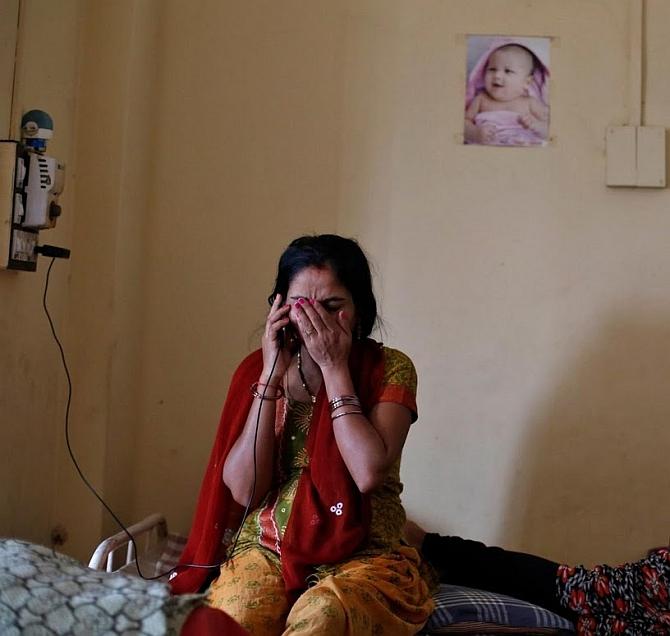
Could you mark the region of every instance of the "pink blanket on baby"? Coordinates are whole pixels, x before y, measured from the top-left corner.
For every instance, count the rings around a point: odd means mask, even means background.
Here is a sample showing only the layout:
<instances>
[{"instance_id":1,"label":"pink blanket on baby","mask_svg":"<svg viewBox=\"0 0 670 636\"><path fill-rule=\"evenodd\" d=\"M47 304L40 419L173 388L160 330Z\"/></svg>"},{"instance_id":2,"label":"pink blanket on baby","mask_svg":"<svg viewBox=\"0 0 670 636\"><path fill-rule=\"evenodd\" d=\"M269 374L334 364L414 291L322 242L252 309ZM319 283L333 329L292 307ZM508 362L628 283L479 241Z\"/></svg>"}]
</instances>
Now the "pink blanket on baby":
<instances>
[{"instance_id":1,"label":"pink blanket on baby","mask_svg":"<svg viewBox=\"0 0 670 636\"><path fill-rule=\"evenodd\" d=\"M493 129L493 137L485 142L487 145L514 146L521 146L542 145L547 142L544 137L536 132L523 126L519 120L519 113L511 111L500 110L496 111L481 112L476 115L474 121L478 127L489 126Z\"/></svg>"},{"instance_id":2,"label":"pink blanket on baby","mask_svg":"<svg viewBox=\"0 0 670 636\"><path fill-rule=\"evenodd\" d=\"M529 96L538 99L545 105L549 106L549 72L547 55L546 51L537 46L535 38L502 37L492 40L488 48L473 67L467 80L465 105L466 109L477 94L484 90L486 69L489 57L497 50L504 46L513 44L527 49L533 54L537 65L533 72L532 79L528 92Z\"/></svg>"}]
</instances>

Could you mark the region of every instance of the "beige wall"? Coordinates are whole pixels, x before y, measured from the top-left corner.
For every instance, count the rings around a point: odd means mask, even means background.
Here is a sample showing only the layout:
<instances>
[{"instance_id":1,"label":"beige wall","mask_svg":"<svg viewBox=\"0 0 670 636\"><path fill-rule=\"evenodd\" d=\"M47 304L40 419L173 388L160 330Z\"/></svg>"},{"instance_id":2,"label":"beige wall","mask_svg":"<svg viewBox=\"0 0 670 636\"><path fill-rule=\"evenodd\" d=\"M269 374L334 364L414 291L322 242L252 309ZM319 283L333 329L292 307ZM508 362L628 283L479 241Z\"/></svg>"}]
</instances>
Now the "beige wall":
<instances>
[{"instance_id":1,"label":"beige wall","mask_svg":"<svg viewBox=\"0 0 670 636\"><path fill-rule=\"evenodd\" d=\"M51 508L56 497L55 484L62 443L66 385L58 351L42 308L42 297L48 260L42 259L37 273L0 271L0 430L2 434L0 449L0 535L17 536L48 544L50 527L61 516ZM16 17L21 3L22 34L31 36L19 38L13 114L8 122L10 95L2 90L3 138L10 129L16 137L22 113L33 108L42 108L51 114L55 123L55 134L48 147L51 153L67 163L70 170L74 165L73 138L76 77L78 4L74 1L56 2L2 2L3 35L8 32L9 15L13 16L14 38L16 34ZM55 265L51 274L48 303L57 331L64 340L68 316L79 311L69 305L69 265L61 261ZM43 242L68 246L72 233L73 172L71 171L61 200L65 213L56 228L43 235ZM12 69L8 68L2 74L2 86L10 88Z\"/></svg>"},{"instance_id":2,"label":"beige wall","mask_svg":"<svg viewBox=\"0 0 670 636\"><path fill-rule=\"evenodd\" d=\"M607 125L627 123L635 108L629 82L629 43L636 1L390 0L189 3L175 0L53 3L24 1L33 28L55 37L52 75L28 63L38 44L27 45L20 58L20 110L42 101L56 118L58 150L69 162L64 218L47 240L72 246L72 262L58 262L52 295L76 382L71 434L83 468L126 521L161 509L175 529L186 531L230 374L240 356L255 346L278 253L291 237L308 231L335 231L359 237L376 266L387 342L412 354L420 374L420 418L408 440L403 471L406 507L415 518L432 528L571 560L628 559L667 539L670 512L658 503L670 486L666 465L670 400L664 387L670 370L670 305L664 281L670 278L670 258L664 240L670 226L668 191L611 190L604 186L604 132ZM63 522L72 534L66 549L81 558L111 525L78 481L61 448L64 382L44 320L36 309L45 262L37 275L0 272L2 422L12 444L11 460L2 466L0 531L46 542L50 523ZM466 32L552 35L552 145L545 149L504 149L460 146ZM670 11L664 0L647 0L645 123L668 126L670 90L663 78L670 49L664 30Z\"/></svg>"},{"instance_id":3,"label":"beige wall","mask_svg":"<svg viewBox=\"0 0 670 636\"><path fill-rule=\"evenodd\" d=\"M578 3L550 2L502 3L423 3L424 13L404 2L377 49L376 75L385 90L359 90L360 111L376 109L393 123L371 159L350 166L386 208L373 219L387 229L380 264L386 281L384 307L403 345L412 352L421 372L420 398L424 416L407 449L404 467L407 509L430 526L571 560L620 559L638 556L642 546L667 541L670 513L655 503L670 486L666 457L670 439L666 421L670 403L664 386L670 362L667 334L670 305L664 283L670 273L670 260L665 240L670 224L668 191L611 190L603 186L605 126L626 123L629 111L627 77L628 3L600 2ZM460 146L452 140L461 127L463 51L458 34L499 31L558 37L553 52L552 106L554 146L539 152ZM647 124L668 125L670 110L652 104L668 96L660 68L669 51L657 26L649 28ZM648 2L647 24L667 24L668 4ZM347 206L355 228L374 206L352 200ZM388 167L387 174L375 176L378 156ZM362 33L356 44L366 48L370 42ZM380 61L391 58L396 63L389 69Z\"/></svg>"},{"instance_id":4,"label":"beige wall","mask_svg":"<svg viewBox=\"0 0 670 636\"><path fill-rule=\"evenodd\" d=\"M0 4L0 94L2 98L0 105L0 138L7 139L10 135L10 122L14 83L14 73L19 15L19 0L6 0Z\"/></svg>"}]
</instances>

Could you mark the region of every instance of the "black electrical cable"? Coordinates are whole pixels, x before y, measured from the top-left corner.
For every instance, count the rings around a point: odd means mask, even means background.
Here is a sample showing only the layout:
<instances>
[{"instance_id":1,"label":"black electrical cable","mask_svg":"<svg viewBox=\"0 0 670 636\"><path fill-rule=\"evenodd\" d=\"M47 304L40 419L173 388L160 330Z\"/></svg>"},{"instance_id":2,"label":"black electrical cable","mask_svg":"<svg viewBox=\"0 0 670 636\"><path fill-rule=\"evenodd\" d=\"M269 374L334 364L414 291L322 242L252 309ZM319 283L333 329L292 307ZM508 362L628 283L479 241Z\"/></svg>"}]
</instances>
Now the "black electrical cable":
<instances>
[{"instance_id":1,"label":"black electrical cable","mask_svg":"<svg viewBox=\"0 0 670 636\"><path fill-rule=\"evenodd\" d=\"M68 394L65 413L65 437L67 449L71 459L80 477L86 486L112 517L129 539L133 547L135 558L135 566L140 577L148 581L160 579L182 568L192 568L211 569L220 567L225 561L214 564L180 564L160 574L149 577L142 573L137 556L138 552L135 539L120 519L98 493L85 476L76 459L70 443L69 426L69 419L72 397L72 382L63 347L58 337L50 314L47 305L47 295L51 270L56 259L54 255L47 270L42 304L50 326L53 337L59 349L62 363L66 375L68 387ZM256 447L262 403L268 388L265 384L261 397L261 404L258 410L254 439L254 477L251 494L238 529L231 547L228 551L229 555L233 552L255 495L257 472ZM271 370L270 375L274 372L280 352L278 348Z\"/></svg>"}]
</instances>

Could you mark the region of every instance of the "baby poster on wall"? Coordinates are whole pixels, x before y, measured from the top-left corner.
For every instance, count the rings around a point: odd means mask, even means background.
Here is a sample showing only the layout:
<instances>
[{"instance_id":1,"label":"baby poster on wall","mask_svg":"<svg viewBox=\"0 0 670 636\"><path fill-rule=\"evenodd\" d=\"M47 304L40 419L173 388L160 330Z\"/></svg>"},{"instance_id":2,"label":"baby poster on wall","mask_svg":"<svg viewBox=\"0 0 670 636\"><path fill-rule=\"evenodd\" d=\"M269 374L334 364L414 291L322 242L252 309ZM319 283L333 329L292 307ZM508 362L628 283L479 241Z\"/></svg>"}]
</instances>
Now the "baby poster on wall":
<instances>
[{"instance_id":1,"label":"baby poster on wall","mask_svg":"<svg viewBox=\"0 0 670 636\"><path fill-rule=\"evenodd\" d=\"M544 146L549 138L550 108L549 97L549 64L550 38L538 37L471 35L467 39L467 80L465 97L464 143L501 146Z\"/></svg>"}]
</instances>

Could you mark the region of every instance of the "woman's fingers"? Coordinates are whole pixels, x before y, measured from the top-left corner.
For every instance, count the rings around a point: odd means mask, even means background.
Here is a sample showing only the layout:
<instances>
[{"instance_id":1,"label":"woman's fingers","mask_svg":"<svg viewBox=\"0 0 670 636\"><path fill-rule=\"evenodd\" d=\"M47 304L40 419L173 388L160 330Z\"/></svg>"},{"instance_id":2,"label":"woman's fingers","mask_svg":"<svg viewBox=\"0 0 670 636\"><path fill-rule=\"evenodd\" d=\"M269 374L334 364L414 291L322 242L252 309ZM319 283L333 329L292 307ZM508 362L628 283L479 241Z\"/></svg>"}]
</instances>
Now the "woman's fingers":
<instances>
[{"instance_id":1,"label":"woman's fingers","mask_svg":"<svg viewBox=\"0 0 670 636\"><path fill-rule=\"evenodd\" d=\"M304 300L298 303L296 314L296 318L299 329L306 343L311 339L316 337L320 337L326 341L331 341L334 334L337 329L337 324L333 319L317 301L309 300Z\"/></svg>"},{"instance_id":2,"label":"woman's fingers","mask_svg":"<svg viewBox=\"0 0 670 636\"><path fill-rule=\"evenodd\" d=\"M317 332L333 331L333 320L321 305L320 303L312 299L299 301L299 306L298 317L302 316L306 317L303 323L308 332L312 328Z\"/></svg>"},{"instance_id":3,"label":"woman's fingers","mask_svg":"<svg viewBox=\"0 0 670 636\"><path fill-rule=\"evenodd\" d=\"M296 323L308 352L319 366L330 365L347 360L351 342L351 333L344 322L345 316L344 312L339 312L335 315L331 315L324 307L317 302L311 303L305 299L302 303L298 303L295 311Z\"/></svg>"},{"instance_id":4,"label":"woman's fingers","mask_svg":"<svg viewBox=\"0 0 670 636\"><path fill-rule=\"evenodd\" d=\"M299 331L303 337L314 335L317 331L309 317L306 313L305 306L309 301L300 298L295 304L295 320Z\"/></svg>"},{"instance_id":5,"label":"woman's fingers","mask_svg":"<svg viewBox=\"0 0 670 636\"><path fill-rule=\"evenodd\" d=\"M276 294L274 298L267 316L266 321L266 333L267 335L268 327L270 326L274 319L278 309L281 307L281 294Z\"/></svg>"},{"instance_id":6,"label":"woman's fingers","mask_svg":"<svg viewBox=\"0 0 670 636\"><path fill-rule=\"evenodd\" d=\"M298 311L296 315L299 322L308 335L312 330L316 333L321 333L325 335L329 332L335 334L339 331L343 331L345 335L350 336L351 332L347 314L343 310L339 311L333 317L318 301L309 301L305 300L297 306L303 311ZM300 323L300 316L304 316L304 320Z\"/></svg>"},{"instance_id":7,"label":"woman's fingers","mask_svg":"<svg viewBox=\"0 0 670 636\"><path fill-rule=\"evenodd\" d=\"M270 325L269 330L268 336L273 339L277 338L279 333L289 324L289 320L288 316L283 318L279 319L274 322Z\"/></svg>"},{"instance_id":8,"label":"woman's fingers","mask_svg":"<svg viewBox=\"0 0 670 636\"><path fill-rule=\"evenodd\" d=\"M266 323L265 335L270 339L274 340L277 336L278 331L288 325L289 320L288 315L291 307L287 305L281 305L281 295L277 294L274 300L267 318Z\"/></svg>"},{"instance_id":9,"label":"woman's fingers","mask_svg":"<svg viewBox=\"0 0 670 636\"><path fill-rule=\"evenodd\" d=\"M280 333L289 323L289 316L290 306L282 304L282 297L278 294L274 299L267 317L265 327L261 341L264 365L262 376L264 382L278 381L284 373L290 356Z\"/></svg>"},{"instance_id":10,"label":"woman's fingers","mask_svg":"<svg viewBox=\"0 0 670 636\"><path fill-rule=\"evenodd\" d=\"M282 299L281 295L277 294L273 302L268 315L268 319L271 320L285 313L290 309L289 305L282 304Z\"/></svg>"}]
</instances>

